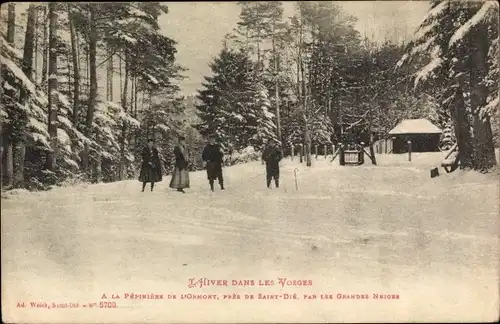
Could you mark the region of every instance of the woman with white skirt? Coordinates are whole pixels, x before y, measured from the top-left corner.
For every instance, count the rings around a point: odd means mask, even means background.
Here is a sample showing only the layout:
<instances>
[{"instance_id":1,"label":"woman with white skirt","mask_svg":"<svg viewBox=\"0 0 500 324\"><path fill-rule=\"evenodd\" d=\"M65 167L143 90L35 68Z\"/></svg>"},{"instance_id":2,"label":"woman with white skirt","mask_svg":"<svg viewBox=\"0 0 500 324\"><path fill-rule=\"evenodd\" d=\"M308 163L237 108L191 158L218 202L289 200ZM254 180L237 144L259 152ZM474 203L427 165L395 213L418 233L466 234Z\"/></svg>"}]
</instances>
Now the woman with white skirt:
<instances>
[{"instance_id":1,"label":"woman with white skirt","mask_svg":"<svg viewBox=\"0 0 500 324\"><path fill-rule=\"evenodd\" d=\"M170 188L175 189L180 192L185 193L184 189L189 188L190 184L188 167L189 165L189 153L185 141L184 137L180 136L178 144L174 149L175 161L175 166L173 175L170 184Z\"/></svg>"}]
</instances>

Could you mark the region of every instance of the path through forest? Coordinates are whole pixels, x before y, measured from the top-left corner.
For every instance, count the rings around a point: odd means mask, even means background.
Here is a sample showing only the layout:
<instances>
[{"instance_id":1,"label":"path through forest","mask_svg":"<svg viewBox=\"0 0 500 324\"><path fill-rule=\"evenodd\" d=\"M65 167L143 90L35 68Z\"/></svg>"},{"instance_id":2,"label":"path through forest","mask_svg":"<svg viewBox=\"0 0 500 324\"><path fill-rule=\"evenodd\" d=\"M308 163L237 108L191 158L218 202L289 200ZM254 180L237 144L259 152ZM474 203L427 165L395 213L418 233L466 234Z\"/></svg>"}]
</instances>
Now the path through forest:
<instances>
[{"instance_id":1,"label":"path through forest","mask_svg":"<svg viewBox=\"0 0 500 324\"><path fill-rule=\"evenodd\" d=\"M168 189L168 177L152 192L140 193L140 184L136 181L61 188L39 193L14 192L2 201L2 303L12 306L20 302L79 302L78 309L10 308L4 319L36 321L43 315L43 321L64 321L65 316L77 316L79 322L92 321L135 322L222 321L309 321L425 321L491 319L498 315L498 246L499 242L498 185L496 178L469 172L457 172L430 179L428 168L442 159L442 154L416 154L410 164L403 155L379 156L379 166L342 167L321 157L309 169L297 161L283 161L281 189L265 189L264 167L257 162L225 168L227 191L210 193L204 172L191 173L192 188L184 195ZM188 278L228 279L228 287L188 288ZM223 300L223 293L241 294L282 294L280 300ZM120 308L116 309L86 309L81 305L99 301L104 292ZM163 294L164 300L125 300L125 293ZM218 294L219 300L179 300L181 294ZM277 278L313 281L311 286L281 287ZM369 294L370 300L336 299L337 294ZM231 286L232 280L255 280L255 286ZM373 300L373 294L399 295L399 299ZM298 300L284 300L283 294L297 293ZM272 286L258 286L258 280L274 280ZM293 180L294 168L298 168L298 191ZM317 300L304 299L304 294L316 294ZM177 300L165 300L169 294L177 294ZM334 299L321 299L321 295L332 295ZM120 295L121 299L112 299L111 294Z\"/></svg>"}]
</instances>

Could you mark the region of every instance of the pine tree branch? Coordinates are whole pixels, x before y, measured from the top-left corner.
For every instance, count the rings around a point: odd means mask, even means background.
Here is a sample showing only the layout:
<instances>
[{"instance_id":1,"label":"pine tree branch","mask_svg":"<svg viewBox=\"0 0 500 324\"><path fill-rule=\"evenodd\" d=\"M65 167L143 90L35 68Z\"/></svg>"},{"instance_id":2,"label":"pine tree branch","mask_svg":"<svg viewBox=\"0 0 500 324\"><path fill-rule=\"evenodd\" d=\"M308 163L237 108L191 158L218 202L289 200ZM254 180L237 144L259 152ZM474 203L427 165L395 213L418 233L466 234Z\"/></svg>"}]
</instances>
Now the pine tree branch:
<instances>
[{"instance_id":1,"label":"pine tree branch","mask_svg":"<svg viewBox=\"0 0 500 324\"><path fill-rule=\"evenodd\" d=\"M118 51L116 48L113 53L103 61L102 62L98 64L96 68L98 68L111 59Z\"/></svg>"}]
</instances>

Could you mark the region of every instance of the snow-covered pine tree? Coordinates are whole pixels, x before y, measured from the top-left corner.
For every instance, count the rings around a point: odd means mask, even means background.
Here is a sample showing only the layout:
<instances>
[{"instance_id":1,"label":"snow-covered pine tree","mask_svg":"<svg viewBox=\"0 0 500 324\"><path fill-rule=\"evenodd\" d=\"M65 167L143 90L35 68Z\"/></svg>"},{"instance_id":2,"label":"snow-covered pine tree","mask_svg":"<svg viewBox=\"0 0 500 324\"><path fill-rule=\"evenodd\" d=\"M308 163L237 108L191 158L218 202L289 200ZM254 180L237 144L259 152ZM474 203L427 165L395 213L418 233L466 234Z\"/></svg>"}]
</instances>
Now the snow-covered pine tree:
<instances>
[{"instance_id":1,"label":"snow-covered pine tree","mask_svg":"<svg viewBox=\"0 0 500 324\"><path fill-rule=\"evenodd\" d=\"M270 103L268 91L265 86L261 83L257 83L255 86L255 111L257 122L257 131L252 138L251 144L256 148L260 148L265 140L279 142L277 135L276 125L274 121L275 115L271 112L272 108Z\"/></svg>"},{"instance_id":2,"label":"snow-covered pine tree","mask_svg":"<svg viewBox=\"0 0 500 324\"><path fill-rule=\"evenodd\" d=\"M496 165L490 119L491 113L497 105L494 100L498 97L498 89L488 86L488 80L498 85L498 76L494 73L496 63L491 54L495 52L495 45L498 41L498 3L493 1L475 2L443 1L432 1L431 9L417 30L415 40L409 44L409 49L398 64L399 66L416 58L425 59L428 63L419 69L415 76L415 87L424 83L445 95L441 104L449 107L453 122L460 153L460 163L462 168L468 167L479 170L486 170Z\"/></svg>"},{"instance_id":3,"label":"snow-covered pine tree","mask_svg":"<svg viewBox=\"0 0 500 324\"><path fill-rule=\"evenodd\" d=\"M255 81L253 77L253 64L250 60L247 53L234 51L225 47L211 65L213 76L205 78L203 85L205 89L199 90L198 98L200 102L197 106L198 114L202 122L195 126L204 137L213 134L217 135L222 144L228 148L238 150L245 148L257 132L257 114L255 110L255 100L253 88Z\"/></svg>"}]
</instances>

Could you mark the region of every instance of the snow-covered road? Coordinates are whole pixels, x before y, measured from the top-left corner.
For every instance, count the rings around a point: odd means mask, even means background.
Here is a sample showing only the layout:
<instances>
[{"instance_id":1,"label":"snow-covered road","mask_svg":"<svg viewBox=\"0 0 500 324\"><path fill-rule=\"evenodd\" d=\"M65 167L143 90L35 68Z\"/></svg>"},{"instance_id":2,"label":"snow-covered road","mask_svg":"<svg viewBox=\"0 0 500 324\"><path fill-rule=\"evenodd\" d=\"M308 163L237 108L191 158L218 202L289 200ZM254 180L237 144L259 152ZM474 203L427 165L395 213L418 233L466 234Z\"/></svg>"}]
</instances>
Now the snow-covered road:
<instances>
[{"instance_id":1,"label":"snow-covered road","mask_svg":"<svg viewBox=\"0 0 500 324\"><path fill-rule=\"evenodd\" d=\"M185 195L168 189L168 177L154 191L141 193L138 181L59 188L47 192L10 194L2 202L2 305L4 320L28 322L105 322L254 322L427 321L459 321L492 320L498 317L498 276L499 242L498 179L474 173L458 172L430 179L428 168L443 157L438 155L425 158L415 155L411 164L402 156L379 156L379 166L339 167L337 160L331 165L320 156L309 169L295 161L283 161L281 189L265 189L264 168L259 162L225 168L226 191L208 192L204 172L191 173L191 187ZM187 288L189 277L228 280L228 286ZM30 307L30 302L80 303L78 308L51 309ZM220 300L194 300L180 299L181 294L216 294ZM130 294L163 294L163 300L132 300L123 298ZM245 294L282 294L278 300L245 300ZM277 279L306 280L306 286L281 286ZM117 305L117 309L99 308L103 293ZM369 299L338 299L336 294L368 294ZM254 286L232 286L232 280L254 280ZM398 299L374 299L373 294L399 295ZM224 294L239 293L241 300L224 300ZM273 286L259 286L259 280L273 280ZM293 180L294 168L298 168L298 191ZM283 294L295 294L298 300L284 299ZM317 299L304 299L304 294L315 294ZM94 303L98 303L96 308L82 307ZM175 295L178 299L168 300L168 295ZM15 307L25 301L26 307ZM113 293L121 298L112 300ZM321 299L330 295L334 299Z\"/></svg>"}]
</instances>

